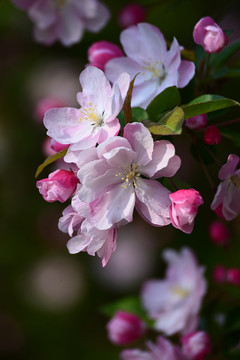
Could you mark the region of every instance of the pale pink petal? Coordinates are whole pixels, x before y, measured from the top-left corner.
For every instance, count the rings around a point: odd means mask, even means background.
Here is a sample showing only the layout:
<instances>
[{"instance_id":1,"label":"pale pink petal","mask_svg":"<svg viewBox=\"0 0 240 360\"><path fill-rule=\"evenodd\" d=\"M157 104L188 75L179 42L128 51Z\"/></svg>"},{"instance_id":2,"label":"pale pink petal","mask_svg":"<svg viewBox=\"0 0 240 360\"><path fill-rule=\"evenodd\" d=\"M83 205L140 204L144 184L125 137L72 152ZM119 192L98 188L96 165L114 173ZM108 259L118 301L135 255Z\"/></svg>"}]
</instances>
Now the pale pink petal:
<instances>
[{"instance_id":1,"label":"pale pink petal","mask_svg":"<svg viewBox=\"0 0 240 360\"><path fill-rule=\"evenodd\" d=\"M104 268L107 264L112 254L115 250L116 249L117 231L115 228L112 228L104 232L106 232L106 237L105 241L103 245L98 251L97 253L98 255L102 260L102 265Z\"/></svg>"},{"instance_id":2,"label":"pale pink petal","mask_svg":"<svg viewBox=\"0 0 240 360\"><path fill-rule=\"evenodd\" d=\"M105 142L100 144L97 148L97 153L99 158L104 158L104 154L116 148L123 147L128 149L132 149L129 143L125 138L119 136L115 136L117 137L110 138Z\"/></svg>"},{"instance_id":3,"label":"pale pink petal","mask_svg":"<svg viewBox=\"0 0 240 360\"><path fill-rule=\"evenodd\" d=\"M118 57L120 58L116 58L112 59L106 63L105 68L105 73L107 78L112 82L118 81L117 80L121 74L127 72L130 76L131 81L137 73L141 73L142 72L142 68L138 63L131 59L126 57ZM137 76L136 79L136 84L138 84L140 80L138 79L141 78L141 84L144 80L144 77Z\"/></svg>"},{"instance_id":4,"label":"pale pink petal","mask_svg":"<svg viewBox=\"0 0 240 360\"><path fill-rule=\"evenodd\" d=\"M126 349L128 350L123 350L120 355L121 356L121 360L153 360L153 359L152 355L148 352L144 351L141 351L137 349L130 349L132 350Z\"/></svg>"},{"instance_id":5,"label":"pale pink petal","mask_svg":"<svg viewBox=\"0 0 240 360\"><path fill-rule=\"evenodd\" d=\"M121 127L118 119L117 118L109 122L107 122L102 125L99 130L98 140L98 144L100 144L108 139L118 135L119 132Z\"/></svg>"},{"instance_id":6,"label":"pale pink petal","mask_svg":"<svg viewBox=\"0 0 240 360\"><path fill-rule=\"evenodd\" d=\"M194 42L200 45L202 44L204 36L205 36L206 32L205 27L209 25L214 25L215 23L213 19L211 17L207 16L208 17L201 18L195 26L194 28L193 35Z\"/></svg>"},{"instance_id":7,"label":"pale pink petal","mask_svg":"<svg viewBox=\"0 0 240 360\"><path fill-rule=\"evenodd\" d=\"M131 104L132 107L140 107L144 109L148 108L147 107L156 96L165 88L164 85L160 86L159 85L159 79L157 78L151 78L153 79L144 82L144 81L140 84L138 85L137 80L136 82L136 86L133 87L133 94ZM137 76L137 78L141 78L144 80L143 76ZM174 85L171 81L171 85L168 86Z\"/></svg>"},{"instance_id":8,"label":"pale pink petal","mask_svg":"<svg viewBox=\"0 0 240 360\"><path fill-rule=\"evenodd\" d=\"M154 180L145 180L141 179L139 182L139 186L135 189L136 195L136 208L139 213L144 219L150 223L155 226L163 226L167 225L171 222L169 216L170 201L169 196L170 191L164 187L158 182Z\"/></svg>"},{"instance_id":9,"label":"pale pink petal","mask_svg":"<svg viewBox=\"0 0 240 360\"><path fill-rule=\"evenodd\" d=\"M99 2L97 2L97 6L95 18L90 19L89 18L85 24L86 29L93 32L97 32L103 28L106 24L108 21L110 17L110 13L107 7L103 4Z\"/></svg>"},{"instance_id":10,"label":"pale pink petal","mask_svg":"<svg viewBox=\"0 0 240 360\"><path fill-rule=\"evenodd\" d=\"M36 26L35 25L34 32L34 37L37 42L42 43L46 45L50 45L54 43L58 38L58 34L59 28L58 23L54 23L53 25L45 29L41 29Z\"/></svg>"},{"instance_id":11,"label":"pale pink petal","mask_svg":"<svg viewBox=\"0 0 240 360\"><path fill-rule=\"evenodd\" d=\"M104 158L106 159L109 166L117 170L115 171L116 177L119 173L118 169L130 167L132 163L136 161L136 154L133 150L124 148L115 148L109 152L104 154Z\"/></svg>"},{"instance_id":12,"label":"pale pink petal","mask_svg":"<svg viewBox=\"0 0 240 360\"><path fill-rule=\"evenodd\" d=\"M67 246L68 250L70 254L74 254L78 253L82 251L90 244L91 240L91 238L89 237L85 237L82 235L75 235L77 236L73 237L68 241Z\"/></svg>"},{"instance_id":13,"label":"pale pink petal","mask_svg":"<svg viewBox=\"0 0 240 360\"><path fill-rule=\"evenodd\" d=\"M222 166L218 174L218 175L221 180L225 180L228 176L233 176L235 172L235 171L240 159L237 155L233 154L231 154L228 156L227 163Z\"/></svg>"},{"instance_id":14,"label":"pale pink petal","mask_svg":"<svg viewBox=\"0 0 240 360\"><path fill-rule=\"evenodd\" d=\"M176 39L177 38L174 38L170 48L166 55L166 57L164 60L164 64L168 72L169 71L177 71L180 65L181 61L180 47Z\"/></svg>"},{"instance_id":15,"label":"pale pink petal","mask_svg":"<svg viewBox=\"0 0 240 360\"><path fill-rule=\"evenodd\" d=\"M37 0L12 0L13 3L19 8L25 10L29 9L35 2Z\"/></svg>"},{"instance_id":16,"label":"pale pink petal","mask_svg":"<svg viewBox=\"0 0 240 360\"><path fill-rule=\"evenodd\" d=\"M179 88L182 88L186 86L193 77L195 73L195 67L194 63L189 61L184 60L182 60L180 66L178 70L179 76L178 84L177 84Z\"/></svg>"},{"instance_id":17,"label":"pale pink petal","mask_svg":"<svg viewBox=\"0 0 240 360\"><path fill-rule=\"evenodd\" d=\"M69 46L80 41L83 35L84 27L84 25L82 21L76 13L73 8L69 6L65 6L64 11L60 19L59 20L59 29L58 34L59 38L63 44L63 45L68 46Z\"/></svg>"},{"instance_id":18,"label":"pale pink petal","mask_svg":"<svg viewBox=\"0 0 240 360\"><path fill-rule=\"evenodd\" d=\"M39 29L44 30L48 28L53 25L57 19L57 12L55 8L49 4L49 1L45 0L41 0L43 1L35 1L35 2L31 7L28 12L30 17L35 24L36 24Z\"/></svg>"}]
</instances>

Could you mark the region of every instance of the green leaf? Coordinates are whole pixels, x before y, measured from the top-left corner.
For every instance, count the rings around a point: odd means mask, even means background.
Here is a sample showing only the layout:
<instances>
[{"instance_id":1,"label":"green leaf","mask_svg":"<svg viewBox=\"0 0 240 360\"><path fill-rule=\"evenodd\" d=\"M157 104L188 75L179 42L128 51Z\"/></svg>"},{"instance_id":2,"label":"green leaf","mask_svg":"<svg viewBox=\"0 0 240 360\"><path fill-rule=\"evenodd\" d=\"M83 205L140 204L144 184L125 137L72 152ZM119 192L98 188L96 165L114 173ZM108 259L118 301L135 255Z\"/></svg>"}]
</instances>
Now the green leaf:
<instances>
[{"instance_id":1,"label":"green leaf","mask_svg":"<svg viewBox=\"0 0 240 360\"><path fill-rule=\"evenodd\" d=\"M104 305L106 306L101 307L101 311L106 315L110 317L112 317L115 313L115 312L119 310L123 310L137 315L141 317L145 317L145 313L141 305L141 302L139 297L127 297L110 304Z\"/></svg>"},{"instance_id":2,"label":"green leaf","mask_svg":"<svg viewBox=\"0 0 240 360\"><path fill-rule=\"evenodd\" d=\"M38 166L38 167L35 174L35 178L37 178L40 173L42 172L45 167L52 163L60 158L62 158L67 152L68 148L67 148L63 150L46 158L44 162Z\"/></svg>"},{"instance_id":3,"label":"green leaf","mask_svg":"<svg viewBox=\"0 0 240 360\"><path fill-rule=\"evenodd\" d=\"M225 64L228 59L232 56L239 50L240 50L240 42L239 40L229 45L222 50L221 51L221 52L214 54L211 55L210 64L211 65L216 69Z\"/></svg>"},{"instance_id":4,"label":"green leaf","mask_svg":"<svg viewBox=\"0 0 240 360\"><path fill-rule=\"evenodd\" d=\"M222 77L226 78L235 78L240 77L240 68L232 68L228 69L227 73Z\"/></svg>"},{"instance_id":5,"label":"green leaf","mask_svg":"<svg viewBox=\"0 0 240 360\"><path fill-rule=\"evenodd\" d=\"M172 87L167 88L154 98L152 102L149 105L146 110L149 115L150 119L153 121L158 121L160 118L163 112L170 110L177 106L181 104L181 100L179 91L176 86L172 86Z\"/></svg>"},{"instance_id":6,"label":"green leaf","mask_svg":"<svg viewBox=\"0 0 240 360\"><path fill-rule=\"evenodd\" d=\"M184 121L184 114L183 110L179 107L177 107L171 111L164 116L158 123L150 122L146 122L144 123L149 129L152 134L157 135L177 135L181 134L182 130L182 126Z\"/></svg>"},{"instance_id":7,"label":"green leaf","mask_svg":"<svg viewBox=\"0 0 240 360\"><path fill-rule=\"evenodd\" d=\"M124 111L122 110L121 110L117 117L120 123L121 127L124 127L125 125Z\"/></svg>"},{"instance_id":8,"label":"green leaf","mask_svg":"<svg viewBox=\"0 0 240 360\"><path fill-rule=\"evenodd\" d=\"M142 122L143 120L147 120L148 118L148 114L144 109L137 107L133 108L132 109L132 118L133 118L132 120L136 122Z\"/></svg>"},{"instance_id":9,"label":"green leaf","mask_svg":"<svg viewBox=\"0 0 240 360\"><path fill-rule=\"evenodd\" d=\"M220 132L221 136L222 136L232 141L233 141L234 145L238 147L240 147L240 133L234 130L230 129L226 127L221 127L219 128Z\"/></svg>"},{"instance_id":10,"label":"green leaf","mask_svg":"<svg viewBox=\"0 0 240 360\"><path fill-rule=\"evenodd\" d=\"M209 95L203 95L195 99L188 104L186 105L181 106L185 114L185 118L187 119L197 115L223 109L226 108L234 106L239 106L240 104L240 103L234 100L222 97L223 96L207 94Z\"/></svg>"}]
</instances>

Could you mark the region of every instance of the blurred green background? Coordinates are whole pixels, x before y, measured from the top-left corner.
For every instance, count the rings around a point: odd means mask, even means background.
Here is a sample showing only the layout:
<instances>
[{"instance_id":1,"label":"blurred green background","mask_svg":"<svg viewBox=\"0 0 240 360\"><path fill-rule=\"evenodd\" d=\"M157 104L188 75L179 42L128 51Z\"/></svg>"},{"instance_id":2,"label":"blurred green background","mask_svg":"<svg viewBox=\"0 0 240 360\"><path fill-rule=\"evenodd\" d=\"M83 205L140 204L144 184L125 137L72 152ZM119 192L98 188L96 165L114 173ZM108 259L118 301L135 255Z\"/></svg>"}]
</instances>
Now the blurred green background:
<instances>
[{"instance_id":1,"label":"blurred green background","mask_svg":"<svg viewBox=\"0 0 240 360\"><path fill-rule=\"evenodd\" d=\"M39 100L47 96L57 97L69 106L77 106L75 95L79 88L78 77L87 62L87 49L94 41L105 40L119 43L120 29L117 22L117 13L128 1L104 1L113 15L107 26L98 34L87 33L79 44L66 48L58 44L48 47L35 42L32 35L33 26L26 13L15 8L9 0L0 0L0 37L1 41L0 74L0 168L1 172L0 253L0 359L51 359L111 360L118 359L119 348L114 346L108 341L105 328L107 319L101 312L102 306L123 296L138 294L143 281L150 277L157 277L162 274L164 265L161 260L161 249L166 246L176 247L189 246L195 250L200 263L205 265L208 279L214 265L220 263L231 266L240 266L239 220L235 220L231 225L232 240L228 251L217 249L209 240L207 230L209 222L217 217L208 209L213 197L199 163L189 154L189 145L184 135L175 140L177 154L181 156L183 164L179 174L180 179L200 191L206 203L200 208L194 231L190 237L171 227L162 229L150 227L136 216L133 224L126 226L120 232L117 250L106 269L102 269L99 258L92 258L85 254L69 255L65 245L69 237L57 230L57 223L65 204L45 203L35 186L34 174L37 167L44 159L42 145L45 138L45 128L35 119L34 110ZM238 1L160 1L138 1L148 8L148 21L160 28L167 40L172 41L173 36L186 48L193 49L192 31L196 22L203 16L211 16L224 28L233 30L232 39L240 38L240 7ZM227 82L218 83L217 93L240 100L239 78L234 78ZM231 151L239 154L238 150L227 140L223 139L217 150L217 156L224 162ZM230 303L225 307L238 306L239 290L230 288ZM217 175L218 166L211 163L210 170L218 185ZM226 120L240 115L235 109L222 119ZM181 93L186 100L192 90L190 86ZM41 176L45 177L50 172L49 168ZM237 124L234 129L240 130Z\"/></svg>"}]
</instances>

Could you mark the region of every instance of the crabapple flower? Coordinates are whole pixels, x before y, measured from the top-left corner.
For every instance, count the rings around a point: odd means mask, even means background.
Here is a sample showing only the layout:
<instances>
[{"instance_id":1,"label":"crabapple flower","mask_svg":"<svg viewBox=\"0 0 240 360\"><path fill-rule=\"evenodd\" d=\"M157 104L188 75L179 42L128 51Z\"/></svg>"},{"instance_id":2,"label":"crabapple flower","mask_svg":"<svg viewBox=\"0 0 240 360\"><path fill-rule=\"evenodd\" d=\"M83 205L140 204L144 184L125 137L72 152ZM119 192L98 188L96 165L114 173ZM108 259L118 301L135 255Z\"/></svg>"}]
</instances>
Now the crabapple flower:
<instances>
[{"instance_id":1,"label":"crabapple flower","mask_svg":"<svg viewBox=\"0 0 240 360\"><path fill-rule=\"evenodd\" d=\"M36 185L39 190L40 194L42 194L45 201L50 202L59 201L63 203L71 196L72 196L76 189L78 181L78 179L72 171L59 169L49 174L48 178L37 181Z\"/></svg>"},{"instance_id":2,"label":"crabapple flower","mask_svg":"<svg viewBox=\"0 0 240 360\"><path fill-rule=\"evenodd\" d=\"M95 67L89 66L80 74L80 82L83 90L77 94L77 99L81 107L80 109L72 108L69 107L52 109L47 112L44 118L44 122L45 126L48 130L47 134L61 144L75 144L70 146L72 150L83 150L94 146L98 143L101 143L107 139L118 134L120 127L119 121L116 117L121 110L128 90L130 79L127 73L122 73L112 87L101 70Z\"/></svg>"},{"instance_id":3,"label":"crabapple flower","mask_svg":"<svg viewBox=\"0 0 240 360\"><path fill-rule=\"evenodd\" d=\"M211 205L211 209L216 211L221 214L223 218L229 221L235 218L239 214L240 210L240 170L235 170L239 162L239 157L234 154L230 154L227 159L227 163L223 165L219 172L218 176L222 181L219 185L216 192L215 196Z\"/></svg>"},{"instance_id":4,"label":"crabapple flower","mask_svg":"<svg viewBox=\"0 0 240 360\"><path fill-rule=\"evenodd\" d=\"M170 209L170 216L173 226L179 229L188 234L192 232L194 224L194 220L197 214L198 208L202 203L203 205L203 200L199 192L194 189L182 189L170 194L169 196L172 203Z\"/></svg>"},{"instance_id":5,"label":"crabapple flower","mask_svg":"<svg viewBox=\"0 0 240 360\"><path fill-rule=\"evenodd\" d=\"M109 11L103 4L96 0L59 0L55 1L49 0L12 0L17 7L28 11L29 16L35 25L34 34L36 41L49 45L50 45L59 39L64 46L69 46L81 40L85 29L92 32L99 32L109 19Z\"/></svg>"},{"instance_id":6,"label":"crabapple flower","mask_svg":"<svg viewBox=\"0 0 240 360\"><path fill-rule=\"evenodd\" d=\"M88 59L91 66L94 66L102 70L104 70L105 64L111 59L118 57L122 57L123 53L120 47L113 43L106 41L99 41L94 43L89 47L88 52Z\"/></svg>"},{"instance_id":7,"label":"crabapple flower","mask_svg":"<svg viewBox=\"0 0 240 360\"><path fill-rule=\"evenodd\" d=\"M192 130L198 130L204 128L207 124L208 121L207 116L206 114L202 114L200 115L199 115L189 118L185 120L185 126L186 126Z\"/></svg>"},{"instance_id":8,"label":"crabapple flower","mask_svg":"<svg viewBox=\"0 0 240 360\"><path fill-rule=\"evenodd\" d=\"M88 254L93 256L97 252L98 256L102 259L102 265L105 266L109 260L113 251L116 249L116 244L117 232L115 226L105 231L98 230L91 224L87 221L86 217L89 213L90 209L89 205L80 201L78 196L78 192L81 187L80 183L76 192L72 199L71 205L68 206L63 212L63 216L59 220L58 226L61 231L69 234L71 237L67 244L67 247L70 254L75 254L85 250Z\"/></svg>"},{"instance_id":9,"label":"crabapple flower","mask_svg":"<svg viewBox=\"0 0 240 360\"><path fill-rule=\"evenodd\" d=\"M219 246L223 246L227 244L228 244L230 238L230 234L228 229L226 225L223 223L219 221L215 221L211 223L209 227L209 236L213 243L214 243Z\"/></svg>"},{"instance_id":10,"label":"crabapple flower","mask_svg":"<svg viewBox=\"0 0 240 360\"><path fill-rule=\"evenodd\" d=\"M187 356L189 359L194 360L204 360L206 357L211 351L211 341L209 336L206 332L200 331L194 331L196 332L192 332L185 335L181 338L182 348L183 354Z\"/></svg>"},{"instance_id":11,"label":"crabapple flower","mask_svg":"<svg viewBox=\"0 0 240 360\"><path fill-rule=\"evenodd\" d=\"M156 344L151 343L153 342L148 341L147 344L149 351L143 351L136 349L126 350L122 351L121 356L121 360L177 360L188 360L188 358L182 354L181 350L176 346L173 346L168 340L161 336L158 336Z\"/></svg>"},{"instance_id":12,"label":"crabapple flower","mask_svg":"<svg viewBox=\"0 0 240 360\"><path fill-rule=\"evenodd\" d=\"M184 247L179 254L172 250L164 250L163 255L164 259L168 262L168 266L165 280L150 280L145 283L142 290L142 302L150 318L155 320L155 329L161 331L167 335L172 335L179 332L186 333L195 330L198 320L198 313L200 309L203 296L206 292L206 282L203 276L204 269L198 265L194 256L190 249Z\"/></svg>"},{"instance_id":13,"label":"crabapple flower","mask_svg":"<svg viewBox=\"0 0 240 360\"><path fill-rule=\"evenodd\" d=\"M222 29L217 25L211 17L207 16L199 20L199 22L195 25L193 33L193 38L195 42L196 43L203 46L204 50L209 53L215 53L220 51L224 46L228 44L228 39L226 35Z\"/></svg>"},{"instance_id":14,"label":"crabapple flower","mask_svg":"<svg viewBox=\"0 0 240 360\"><path fill-rule=\"evenodd\" d=\"M131 107L141 107L145 109L156 96L166 88L174 85L180 88L185 87L193 77L195 72L195 68L193 63L189 61L181 61L180 47L175 37L169 51L168 52L165 40L159 29L154 26L147 23L139 23L138 25L132 26L121 33L120 39L127 57L116 58L109 61L105 66L105 72L107 77L111 82L116 81L117 77L123 72L128 72L132 80L137 73L138 75L134 82Z\"/></svg>"},{"instance_id":15,"label":"crabapple flower","mask_svg":"<svg viewBox=\"0 0 240 360\"><path fill-rule=\"evenodd\" d=\"M162 186L158 181L154 180L160 177L172 177L180 167L180 159L175 153L175 148L169 141L161 140L154 143L151 135L148 129L142 123L133 123L125 125L123 137L117 136L107 140L94 149L89 149L91 153L92 159L86 162L84 150L79 156L78 175L82 186L79 192L80 200L91 204L91 216L87 219L99 229L103 230L111 228L115 223L119 226L132 221L133 211L135 205L138 212L148 222L156 226L162 226L170 224L169 209L170 205L169 190ZM142 178L141 175L150 179ZM82 165L84 159L85 163Z\"/></svg>"},{"instance_id":16,"label":"crabapple flower","mask_svg":"<svg viewBox=\"0 0 240 360\"><path fill-rule=\"evenodd\" d=\"M146 10L143 6L139 4L131 3L132 4L128 4L122 8L118 15L118 22L121 28L127 28L133 25L135 25L146 20Z\"/></svg>"},{"instance_id":17,"label":"crabapple flower","mask_svg":"<svg viewBox=\"0 0 240 360\"><path fill-rule=\"evenodd\" d=\"M209 145L219 144L221 140L221 137L219 129L215 126L214 125L210 125L205 131L203 140L204 140L205 143Z\"/></svg>"},{"instance_id":18,"label":"crabapple flower","mask_svg":"<svg viewBox=\"0 0 240 360\"><path fill-rule=\"evenodd\" d=\"M109 339L115 344L120 345L127 345L133 342L138 339L144 334L145 330L145 325L141 319L137 315L123 311L118 310L115 314L113 318L109 321L107 325L108 335Z\"/></svg>"}]
</instances>

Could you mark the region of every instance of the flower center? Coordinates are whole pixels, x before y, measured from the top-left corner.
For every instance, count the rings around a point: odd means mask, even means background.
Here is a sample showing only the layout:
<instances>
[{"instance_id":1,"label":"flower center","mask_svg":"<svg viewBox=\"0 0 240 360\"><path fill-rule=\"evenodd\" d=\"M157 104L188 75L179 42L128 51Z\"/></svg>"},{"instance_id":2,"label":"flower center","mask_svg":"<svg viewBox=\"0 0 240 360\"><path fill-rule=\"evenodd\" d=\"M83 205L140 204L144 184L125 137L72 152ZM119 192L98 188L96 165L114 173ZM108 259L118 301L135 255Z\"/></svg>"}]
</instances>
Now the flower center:
<instances>
[{"instance_id":1,"label":"flower center","mask_svg":"<svg viewBox=\"0 0 240 360\"><path fill-rule=\"evenodd\" d=\"M240 190L240 180L239 176L235 175L230 178L234 185L238 187Z\"/></svg>"},{"instance_id":2,"label":"flower center","mask_svg":"<svg viewBox=\"0 0 240 360\"><path fill-rule=\"evenodd\" d=\"M136 188L140 186L138 184L137 186L137 181L140 176L140 173L138 172L138 168L137 164L134 163L124 169L123 172L119 172L116 176L121 176L121 180L125 182L121 186L125 189L129 186L133 185Z\"/></svg>"},{"instance_id":3,"label":"flower center","mask_svg":"<svg viewBox=\"0 0 240 360\"><path fill-rule=\"evenodd\" d=\"M103 116L104 112L101 117L97 114L96 105L97 104L93 105L91 104L93 103L89 102L88 107L85 107L81 108L81 116L80 116L78 121L81 122L82 120L86 120L91 122L91 125L96 126L101 126L103 123Z\"/></svg>"},{"instance_id":4,"label":"flower center","mask_svg":"<svg viewBox=\"0 0 240 360\"><path fill-rule=\"evenodd\" d=\"M150 61L144 61L142 66L143 72L142 70L142 75L147 75L148 72L151 76L151 78L159 78L160 82L162 82L166 76L165 68L161 61L155 61L154 63Z\"/></svg>"},{"instance_id":5,"label":"flower center","mask_svg":"<svg viewBox=\"0 0 240 360\"><path fill-rule=\"evenodd\" d=\"M189 294L189 291L185 289L180 286L174 286L171 290L173 295L179 296L182 299L186 298Z\"/></svg>"}]
</instances>

